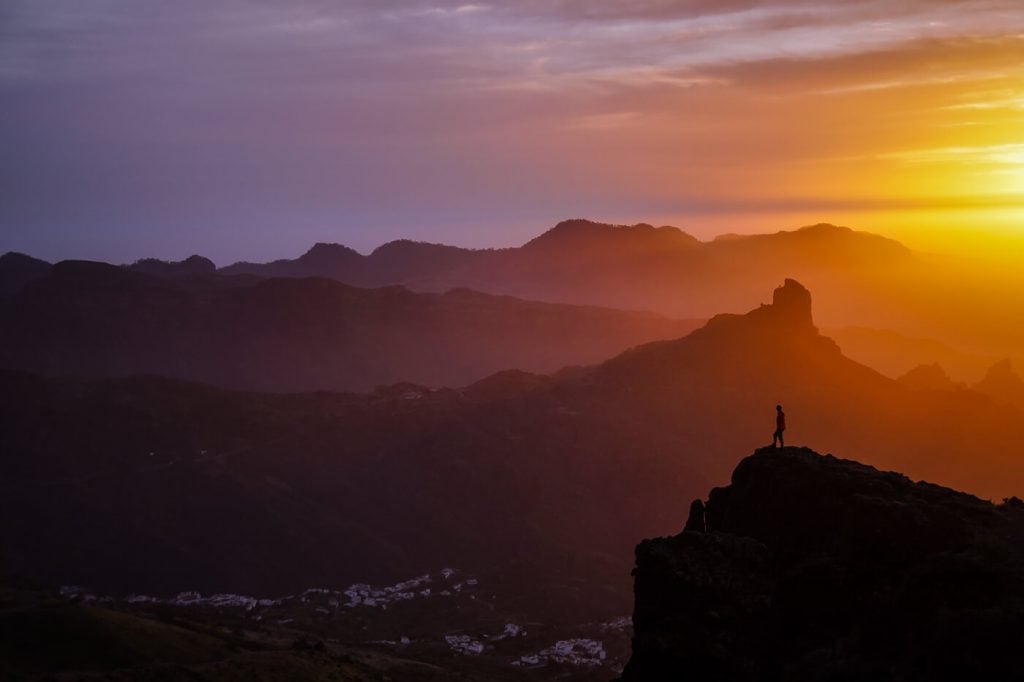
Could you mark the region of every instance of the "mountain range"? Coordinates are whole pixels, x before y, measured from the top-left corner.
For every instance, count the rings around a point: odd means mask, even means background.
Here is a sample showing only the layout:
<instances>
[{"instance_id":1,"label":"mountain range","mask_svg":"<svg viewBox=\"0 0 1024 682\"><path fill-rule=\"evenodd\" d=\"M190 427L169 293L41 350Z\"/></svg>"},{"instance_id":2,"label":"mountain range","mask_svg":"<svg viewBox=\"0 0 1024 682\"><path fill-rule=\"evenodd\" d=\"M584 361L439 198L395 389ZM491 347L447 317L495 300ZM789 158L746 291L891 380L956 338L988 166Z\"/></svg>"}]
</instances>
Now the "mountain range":
<instances>
[{"instance_id":1,"label":"mountain range","mask_svg":"<svg viewBox=\"0 0 1024 682\"><path fill-rule=\"evenodd\" d=\"M965 352L938 341L908 336L889 330L858 327L822 329L827 335L837 341L846 355L891 377L896 378L923 364L939 364L953 380L972 384L978 382L1000 358L994 355Z\"/></svg>"},{"instance_id":2,"label":"mountain range","mask_svg":"<svg viewBox=\"0 0 1024 682\"><path fill-rule=\"evenodd\" d=\"M613 225L578 219L564 221L518 248L475 250L403 240L387 243L366 256L339 244L317 244L299 258L262 264L240 262L218 270L222 273L280 277L327 276L359 287L401 284L420 291L441 291L459 287L538 300L653 311L674 317L705 318L722 311L741 310L756 302L764 283L792 276L812 282L818 278L845 280L882 266L905 267L914 261L914 253L894 240L823 223L789 232L745 236L731 235L704 243L673 226L656 227L642 223L630 226Z\"/></svg>"},{"instance_id":3,"label":"mountain range","mask_svg":"<svg viewBox=\"0 0 1024 682\"><path fill-rule=\"evenodd\" d=\"M371 288L400 285L415 291L438 293L461 288L540 301L651 311L677 318L706 318L723 311L739 311L757 302L764 283L792 276L828 289L856 282L856 287L847 286L841 301L829 301L825 316L862 291L863 279L880 270L916 267L919 256L894 240L825 223L773 234L726 235L705 243L673 226L614 225L579 219L563 221L518 248L474 249L404 240L390 241L365 256L342 244L318 243L298 258L261 263L240 262L217 269L211 261L197 254L176 263L146 257L123 268L160 277L243 276L265 278L329 278L353 286ZM0 258L0 291L11 291L46 274L46 263L22 254L9 253Z\"/></svg>"},{"instance_id":4,"label":"mountain range","mask_svg":"<svg viewBox=\"0 0 1024 682\"><path fill-rule=\"evenodd\" d=\"M6 565L51 584L83 584L112 592L172 593L184 589L272 594L374 576L397 579L437 565L454 564L478 573L524 609L550 620L611 616L627 611L630 550L637 538L674 532L691 498L729 476L736 452L770 440L776 402L790 415L786 438L986 496L1004 497L1024 488L1024 420L1019 409L972 391L918 391L844 357L838 346L815 328L809 291L788 279L768 303L742 315L721 314L685 337L642 345L592 367L548 375L504 371L457 391L402 384L367 394L308 393L291 395L236 392L158 378L81 381L3 371L0 459L4 480L0 525Z\"/></svg>"},{"instance_id":5,"label":"mountain range","mask_svg":"<svg viewBox=\"0 0 1024 682\"><path fill-rule=\"evenodd\" d=\"M766 283L794 277L817 292L819 321L828 328L856 327L895 332L900 336L936 341L966 355L1024 358L1024 283L1018 274L958 256L921 253L880 235L825 223L775 233L723 236L703 242L673 226L615 225L574 218L562 222L517 248L478 250L400 240L383 245L366 256L339 244L317 244L299 258L262 264L238 263L219 269L219 273L281 277L327 276L357 286L403 285L418 291L443 291L457 287L536 300L649 311L680 318L707 318L722 312L741 312L756 304ZM905 349L898 339L890 339L863 359L877 360L879 370L899 360Z\"/></svg>"},{"instance_id":6,"label":"mountain range","mask_svg":"<svg viewBox=\"0 0 1024 682\"><path fill-rule=\"evenodd\" d=\"M640 343L679 336L699 326L699 321L669 319L658 314L534 302L458 289L441 294L416 293L399 286L365 290L325 278L273 279L213 275L212 265L196 259L182 269L143 261L129 268L83 261L65 261L52 266L39 278L0 298L0 366L59 376L110 377L149 374L208 383L222 387L264 391L366 390L403 380L429 386L462 386L508 368L548 374L569 365L592 365Z\"/></svg>"},{"instance_id":7,"label":"mountain range","mask_svg":"<svg viewBox=\"0 0 1024 682\"><path fill-rule=\"evenodd\" d=\"M918 364L938 362L958 381L976 382L997 359L1007 357L1024 366L1024 284L1014 272L995 271L988 263L913 251L890 239L825 223L773 234L725 235L705 243L672 226L616 225L568 219L519 247L478 250L403 240L387 243L365 256L341 244L318 243L300 257L264 263L238 263L220 268L198 254L174 263L146 257L121 268L167 280L201 282L218 287L251 284L263 279L324 277L362 289L401 286L418 293L443 293L458 288L545 302L651 312L674 319L704 319L724 311L740 312L758 303L765 284L793 276L817 292L817 318L852 358L895 378ZM0 256L0 297L16 293L28 283L45 278L52 265L22 254ZM488 368L550 372L551 365L516 362ZM569 358L569 365L598 361L626 347L619 345L600 357ZM172 376L207 379L178 372ZM422 380L407 373L402 379Z\"/></svg>"}]
</instances>

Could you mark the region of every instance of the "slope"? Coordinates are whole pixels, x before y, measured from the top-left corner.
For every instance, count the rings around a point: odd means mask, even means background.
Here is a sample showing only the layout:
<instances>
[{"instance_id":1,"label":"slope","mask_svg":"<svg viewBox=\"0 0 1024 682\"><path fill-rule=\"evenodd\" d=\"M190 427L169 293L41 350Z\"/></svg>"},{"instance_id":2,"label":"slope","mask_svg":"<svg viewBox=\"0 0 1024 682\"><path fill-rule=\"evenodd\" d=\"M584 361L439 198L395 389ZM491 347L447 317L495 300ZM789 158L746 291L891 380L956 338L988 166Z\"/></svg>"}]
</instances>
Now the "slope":
<instances>
[{"instance_id":1,"label":"slope","mask_svg":"<svg viewBox=\"0 0 1024 682\"><path fill-rule=\"evenodd\" d=\"M112 591L243 591L262 595L377 576L383 581L450 564L474 571L547 619L620 614L628 601L629 552L636 538L674 531L692 496L729 476L736 452L769 440L778 401L789 414L788 441L860 454L871 463L993 497L1024 490L1024 422L1019 411L971 391L915 391L846 358L813 324L810 293L795 281L786 281L770 303L743 315L720 315L686 338L643 345L594 368L545 377L507 373L458 391L402 385L367 395L320 394L278 395L236 393L154 379L102 382L68 382L7 373L3 378L0 448L5 483L0 534L27 574Z\"/></svg>"},{"instance_id":2,"label":"slope","mask_svg":"<svg viewBox=\"0 0 1024 682\"><path fill-rule=\"evenodd\" d=\"M694 678L717 680L955 679L1012 678L1024 667L1024 636L1019 626L1024 616L1024 509L1018 498L996 505L963 493L800 448L762 449L738 464L729 486L712 489L703 518L691 519L693 531L646 541L637 546L633 655L622 680Z\"/></svg>"},{"instance_id":3,"label":"slope","mask_svg":"<svg viewBox=\"0 0 1024 682\"><path fill-rule=\"evenodd\" d=\"M682 336L697 326L697 322L668 319L655 314L531 302L461 290L438 294L417 294L398 286L368 291L325 279L282 279L251 282L247 278L187 276L194 268L172 270L174 279L151 276L135 270L165 270L142 262L130 269L95 263L65 261L54 266L50 274L0 303L0 366L58 375L101 377L148 373L234 388L281 391L316 390L369 390L378 385L406 381L429 385L463 385L508 368L547 373L568 365L597 363L627 348L656 339Z\"/></svg>"}]
</instances>

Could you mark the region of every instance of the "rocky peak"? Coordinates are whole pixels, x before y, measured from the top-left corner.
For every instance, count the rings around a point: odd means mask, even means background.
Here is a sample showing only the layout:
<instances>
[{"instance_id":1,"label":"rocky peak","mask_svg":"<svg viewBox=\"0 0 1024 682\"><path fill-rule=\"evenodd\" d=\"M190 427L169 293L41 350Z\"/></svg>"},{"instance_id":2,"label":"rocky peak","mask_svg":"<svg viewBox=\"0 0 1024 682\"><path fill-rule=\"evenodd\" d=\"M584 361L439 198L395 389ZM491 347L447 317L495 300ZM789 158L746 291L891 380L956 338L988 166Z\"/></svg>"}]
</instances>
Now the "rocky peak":
<instances>
[{"instance_id":1,"label":"rocky peak","mask_svg":"<svg viewBox=\"0 0 1024 682\"><path fill-rule=\"evenodd\" d=\"M203 256L197 254L193 254L182 261L182 264L201 272L212 274L216 269L216 267L212 260Z\"/></svg>"},{"instance_id":2,"label":"rocky peak","mask_svg":"<svg viewBox=\"0 0 1024 682\"><path fill-rule=\"evenodd\" d=\"M811 307L811 294L804 286L795 280L787 278L782 286L774 289L772 306L776 315L790 323L800 326L813 326L813 321Z\"/></svg>"},{"instance_id":3,"label":"rocky peak","mask_svg":"<svg viewBox=\"0 0 1024 682\"><path fill-rule=\"evenodd\" d=\"M50 263L18 252L9 252L0 256L0 293L17 291L29 283L45 277L51 267Z\"/></svg>"},{"instance_id":4,"label":"rocky peak","mask_svg":"<svg viewBox=\"0 0 1024 682\"><path fill-rule=\"evenodd\" d=\"M534 249L545 247L570 247L574 248L599 245L630 248L687 248L700 245L699 240L678 228L673 226L656 227L647 223L637 223L633 225L615 225L596 222L584 219L563 220L544 233L526 243L523 248Z\"/></svg>"},{"instance_id":5,"label":"rocky peak","mask_svg":"<svg viewBox=\"0 0 1024 682\"><path fill-rule=\"evenodd\" d=\"M352 268L357 268L363 264L364 257L355 250L343 245L334 243L317 243L295 261L291 262L290 267L297 268L301 276L343 276L349 273Z\"/></svg>"},{"instance_id":6,"label":"rocky peak","mask_svg":"<svg viewBox=\"0 0 1024 682\"><path fill-rule=\"evenodd\" d=\"M315 260L320 260L336 258L343 258L359 254L350 248L341 244L317 242L302 256L302 259Z\"/></svg>"},{"instance_id":7,"label":"rocky peak","mask_svg":"<svg viewBox=\"0 0 1024 682\"><path fill-rule=\"evenodd\" d=\"M897 378L899 382L915 390L954 390L958 387L950 378L942 366L936 363L918 365Z\"/></svg>"},{"instance_id":8,"label":"rocky peak","mask_svg":"<svg viewBox=\"0 0 1024 682\"><path fill-rule=\"evenodd\" d=\"M636 551L633 655L621 679L810 680L853 679L972 679L1012 677L1024 668L1024 635L1018 625L1024 617L1024 506L1012 499L999 506L956 491L802 448L764 448L739 463L728 487L712 489L704 511L707 532L685 531L676 536L643 541Z\"/></svg>"},{"instance_id":9,"label":"rocky peak","mask_svg":"<svg viewBox=\"0 0 1024 682\"><path fill-rule=\"evenodd\" d=\"M756 329L762 332L782 333L788 337L794 332L802 333L810 332L817 337L817 330L814 325L811 304L811 294L804 286L795 280L786 278L783 285L774 290L772 304L765 304L743 315L731 314L719 314L711 319L705 329L717 331L743 329Z\"/></svg>"},{"instance_id":10,"label":"rocky peak","mask_svg":"<svg viewBox=\"0 0 1024 682\"><path fill-rule=\"evenodd\" d=\"M977 384L973 386L974 390L989 396L999 402L1014 405L1024 410L1024 380L1014 372L1010 359L1003 359L992 366L987 372L984 378Z\"/></svg>"},{"instance_id":11,"label":"rocky peak","mask_svg":"<svg viewBox=\"0 0 1024 682\"><path fill-rule=\"evenodd\" d=\"M212 275L216 273L216 266L211 260L199 255L193 255L181 261L166 261L154 258L147 258L141 259L127 267L132 270L159 277L188 277Z\"/></svg>"},{"instance_id":12,"label":"rocky peak","mask_svg":"<svg viewBox=\"0 0 1024 682\"><path fill-rule=\"evenodd\" d=\"M990 367L986 374L986 379L995 380L1005 380L1006 378L1015 376L1013 371L1012 362L1008 357L997 362Z\"/></svg>"}]
</instances>

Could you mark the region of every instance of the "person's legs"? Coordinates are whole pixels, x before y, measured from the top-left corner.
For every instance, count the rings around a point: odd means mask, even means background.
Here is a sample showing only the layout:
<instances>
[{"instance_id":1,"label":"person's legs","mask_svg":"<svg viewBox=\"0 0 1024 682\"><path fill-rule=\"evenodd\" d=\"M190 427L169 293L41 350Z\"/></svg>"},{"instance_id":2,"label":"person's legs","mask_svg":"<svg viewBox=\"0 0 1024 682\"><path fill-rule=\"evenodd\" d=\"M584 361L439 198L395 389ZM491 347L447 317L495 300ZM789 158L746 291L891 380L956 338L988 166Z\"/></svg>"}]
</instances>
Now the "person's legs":
<instances>
[{"instance_id":1,"label":"person's legs","mask_svg":"<svg viewBox=\"0 0 1024 682\"><path fill-rule=\"evenodd\" d=\"M779 446L781 447L785 447L784 442L784 433L780 430L778 433L779 442Z\"/></svg>"},{"instance_id":2,"label":"person's legs","mask_svg":"<svg viewBox=\"0 0 1024 682\"><path fill-rule=\"evenodd\" d=\"M781 433L777 429L777 431L773 433L773 447L778 447L778 444L781 437Z\"/></svg>"}]
</instances>

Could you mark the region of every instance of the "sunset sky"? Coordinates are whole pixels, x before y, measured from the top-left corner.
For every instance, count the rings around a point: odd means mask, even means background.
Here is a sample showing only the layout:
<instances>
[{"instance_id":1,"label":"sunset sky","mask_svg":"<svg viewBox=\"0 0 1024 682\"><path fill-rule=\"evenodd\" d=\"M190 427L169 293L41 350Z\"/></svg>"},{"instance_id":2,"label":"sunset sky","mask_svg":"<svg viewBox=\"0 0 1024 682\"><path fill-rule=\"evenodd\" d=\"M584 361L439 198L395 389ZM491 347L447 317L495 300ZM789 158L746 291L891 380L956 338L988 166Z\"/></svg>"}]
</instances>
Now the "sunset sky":
<instances>
[{"instance_id":1,"label":"sunset sky","mask_svg":"<svg viewBox=\"0 0 1024 682\"><path fill-rule=\"evenodd\" d=\"M3 0L0 11L0 251L18 250L49 259L76 257L125 262L145 255L177 259L198 251L221 263L295 256L316 241L337 241L365 252L399 236L470 246L516 246L564 217L675 224L704 239L722 232L765 232L826 220L895 236L918 248L1019 254L1024 230L1024 4L1019 0L969 1L541 0L474 4L411 1Z\"/></svg>"}]
</instances>

